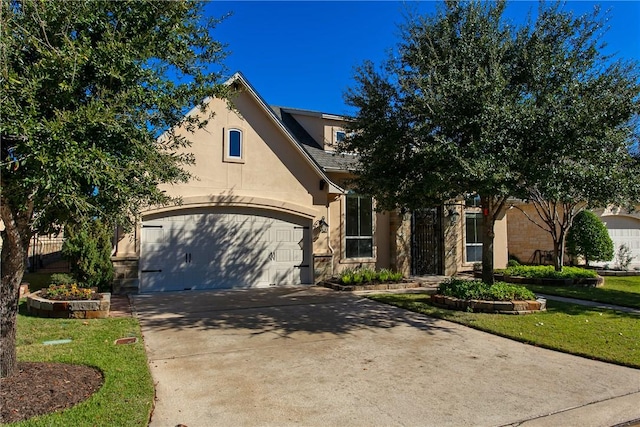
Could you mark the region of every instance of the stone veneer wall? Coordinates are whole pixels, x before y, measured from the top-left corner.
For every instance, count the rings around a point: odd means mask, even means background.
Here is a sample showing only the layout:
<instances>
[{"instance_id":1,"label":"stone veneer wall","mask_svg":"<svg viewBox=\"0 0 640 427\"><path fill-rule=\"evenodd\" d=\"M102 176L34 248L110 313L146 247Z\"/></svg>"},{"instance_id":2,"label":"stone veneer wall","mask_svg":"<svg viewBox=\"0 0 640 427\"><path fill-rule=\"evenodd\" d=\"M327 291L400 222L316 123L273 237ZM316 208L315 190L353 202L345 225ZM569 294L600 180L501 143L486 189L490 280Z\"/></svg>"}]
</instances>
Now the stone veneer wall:
<instances>
[{"instance_id":1,"label":"stone veneer wall","mask_svg":"<svg viewBox=\"0 0 640 427\"><path fill-rule=\"evenodd\" d=\"M139 263L139 258L134 256L127 257L112 257L112 262L114 266L113 294L137 293L139 289L139 279L138 275Z\"/></svg>"},{"instance_id":2,"label":"stone veneer wall","mask_svg":"<svg viewBox=\"0 0 640 427\"><path fill-rule=\"evenodd\" d=\"M333 274L333 255L328 254L326 255L313 255L314 283L321 282L330 278Z\"/></svg>"},{"instance_id":3,"label":"stone veneer wall","mask_svg":"<svg viewBox=\"0 0 640 427\"><path fill-rule=\"evenodd\" d=\"M391 269L400 272L406 277L410 276L411 272L411 218L410 214L402 214L399 212L395 211L389 213L390 217L389 219L390 245L390 265Z\"/></svg>"}]
</instances>

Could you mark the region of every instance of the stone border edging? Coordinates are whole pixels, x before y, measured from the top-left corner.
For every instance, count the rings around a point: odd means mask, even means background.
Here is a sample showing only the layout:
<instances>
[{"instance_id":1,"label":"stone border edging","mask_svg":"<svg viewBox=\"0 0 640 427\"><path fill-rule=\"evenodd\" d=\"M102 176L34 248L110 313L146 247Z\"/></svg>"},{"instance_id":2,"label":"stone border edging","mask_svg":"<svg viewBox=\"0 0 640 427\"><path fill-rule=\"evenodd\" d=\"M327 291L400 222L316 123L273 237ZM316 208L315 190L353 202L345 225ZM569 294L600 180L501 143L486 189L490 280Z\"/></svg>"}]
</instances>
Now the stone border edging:
<instances>
[{"instance_id":1,"label":"stone border edging","mask_svg":"<svg viewBox=\"0 0 640 427\"><path fill-rule=\"evenodd\" d=\"M546 311L546 299L540 298L535 300L513 301L496 301L474 300L465 300L439 294L434 294L430 296L431 304L438 307L462 311L472 310L474 312L479 312L501 314L529 314L544 311Z\"/></svg>"},{"instance_id":2,"label":"stone border edging","mask_svg":"<svg viewBox=\"0 0 640 427\"><path fill-rule=\"evenodd\" d=\"M629 270L625 271L619 270L596 270L599 276L640 276L640 271L635 270L631 271Z\"/></svg>"},{"instance_id":3,"label":"stone border edging","mask_svg":"<svg viewBox=\"0 0 640 427\"><path fill-rule=\"evenodd\" d=\"M358 291L381 290L392 290L405 289L418 288L422 287L421 283L417 282L384 283L380 283L365 285L343 285L338 283L327 281L319 282L319 285L328 288L338 291Z\"/></svg>"},{"instance_id":4,"label":"stone border edging","mask_svg":"<svg viewBox=\"0 0 640 427\"><path fill-rule=\"evenodd\" d=\"M601 275L594 278L559 279L551 278L529 278L518 276L508 276L498 273L493 276L496 281L503 281L508 283L517 284L547 285L550 286L573 286L594 287L598 287L604 285L604 279ZM474 272L474 278L482 278L482 272Z\"/></svg>"},{"instance_id":5,"label":"stone border edging","mask_svg":"<svg viewBox=\"0 0 640 427\"><path fill-rule=\"evenodd\" d=\"M101 300L54 301L40 297L41 291L37 291L27 296L27 312L38 317L51 318L73 318L80 319L107 318L109 314L111 293L101 293Z\"/></svg>"}]
</instances>

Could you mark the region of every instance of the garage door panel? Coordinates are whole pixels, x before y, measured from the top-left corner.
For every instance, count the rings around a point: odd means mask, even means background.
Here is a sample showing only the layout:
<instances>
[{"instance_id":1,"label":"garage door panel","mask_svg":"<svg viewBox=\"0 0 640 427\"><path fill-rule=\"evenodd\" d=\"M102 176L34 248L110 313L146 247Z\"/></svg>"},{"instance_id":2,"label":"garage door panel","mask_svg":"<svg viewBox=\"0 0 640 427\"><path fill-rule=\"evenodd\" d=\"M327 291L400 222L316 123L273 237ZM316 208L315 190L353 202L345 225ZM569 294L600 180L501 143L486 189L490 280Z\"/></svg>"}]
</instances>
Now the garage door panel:
<instances>
[{"instance_id":1,"label":"garage door panel","mask_svg":"<svg viewBox=\"0 0 640 427\"><path fill-rule=\"evenodd\" d=\"M258 287L282 284L299 284L310 279L308 267L297 268L305 263L305 251L311 248L309 230L299 224L300 220L291 222L263 215L237 212L197 212L192 214L174 215L143 222L140 270L154 270L156 273L141 273L141 292L170 290L250 287Z\"/></svg>"}]
</instances>

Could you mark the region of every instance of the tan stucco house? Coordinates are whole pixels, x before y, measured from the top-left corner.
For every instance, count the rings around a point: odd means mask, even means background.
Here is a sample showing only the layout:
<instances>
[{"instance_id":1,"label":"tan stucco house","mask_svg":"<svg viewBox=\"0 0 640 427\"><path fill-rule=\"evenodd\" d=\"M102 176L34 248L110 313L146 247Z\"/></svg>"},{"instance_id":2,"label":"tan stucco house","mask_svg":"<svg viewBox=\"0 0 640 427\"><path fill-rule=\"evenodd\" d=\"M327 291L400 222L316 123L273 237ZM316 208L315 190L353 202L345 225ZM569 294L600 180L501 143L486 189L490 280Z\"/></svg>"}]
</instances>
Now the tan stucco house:
<instances>
[{"instance_id":1,"label":"tan stucco house","mask_svg":"<svg viewBox=\"0 0 640 427\"><path fill-rule=\"evenodd\" d=\"M314 283L347 268L366 266L399 270L406 275L451 274L478 261L478 207L460 202L411 214L375 211L375 199L350 191L349 183L357 156L335 152L336 145L345 135L345 117L317 112L269 106L242 74L237 73L227 83L239 88L231 110L225 100L211 99L207 101L215 114L205 127L188 136L195 161L187 170L195 177L187 183L162 187L166 194L182 198L180 204L149 209L141 213L138 226L133 233L119 236L113 259L117 276L115 290L149 292L194 289L259 287ZM504 266L507 260L506 221L503 217L497 225L496 252L496 267ZM198 114L198 108L188 114Z\"/></svg>"}]
</instances>

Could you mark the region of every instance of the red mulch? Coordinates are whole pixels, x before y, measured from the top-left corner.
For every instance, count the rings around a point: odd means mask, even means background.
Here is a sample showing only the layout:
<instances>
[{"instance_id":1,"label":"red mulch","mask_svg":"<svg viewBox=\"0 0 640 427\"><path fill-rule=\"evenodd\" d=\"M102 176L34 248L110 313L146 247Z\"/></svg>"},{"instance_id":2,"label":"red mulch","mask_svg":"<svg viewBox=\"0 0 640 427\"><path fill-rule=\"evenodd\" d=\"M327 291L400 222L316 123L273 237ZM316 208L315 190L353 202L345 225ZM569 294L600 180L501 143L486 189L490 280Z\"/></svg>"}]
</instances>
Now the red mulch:
<instances>
[{"instance_id":1,"label":"red mulch","mask_svg":"<svg viewBox=\"0 0 640 427\"><path fill-rule=\"evenodd\" d=\"M37 415L41 415L65 409L85 400L100 388L103 382L102 373L97 369L83 365L76 365L56 363L19 362L18 367L18 372L10 377L0 379L0 423L7 423L25 420Z\"/></svg>"}]
</instances>

